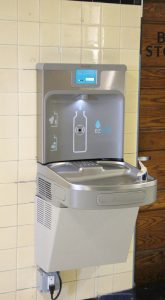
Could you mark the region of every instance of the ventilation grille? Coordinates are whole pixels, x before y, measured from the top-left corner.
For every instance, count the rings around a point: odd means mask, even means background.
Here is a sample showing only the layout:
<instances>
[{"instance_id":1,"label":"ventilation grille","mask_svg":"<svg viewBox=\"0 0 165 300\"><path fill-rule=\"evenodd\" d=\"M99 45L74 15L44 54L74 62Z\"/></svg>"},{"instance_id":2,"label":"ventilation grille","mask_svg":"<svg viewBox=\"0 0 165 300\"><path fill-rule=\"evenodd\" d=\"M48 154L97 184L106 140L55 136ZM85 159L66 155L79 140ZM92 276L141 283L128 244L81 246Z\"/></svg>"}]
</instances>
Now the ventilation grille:
<instances>
[{"instance_id":1,"label":"ventilation grille","mask_svg":"<svg viewBox=\"0 0 165 300\"><path fill-rule=\"evenodd\" d=\"M52 187L51 183L47 181L42 178L39 177L38 180L38 189L39 195L40 195L45 198L49 200L52 200Z\"/></svg>"},{"instance_id":2,"label":"ventilation grille","mask_svg":"<svg viewBox=\"0 0 165 300\"><path fill-rule=\"evenodd\" d=\"M41 224L51 230L52 224L52 208L51 204L48 203L41 199L37 199L37 222Z\"/></svg>"}]
</instances>

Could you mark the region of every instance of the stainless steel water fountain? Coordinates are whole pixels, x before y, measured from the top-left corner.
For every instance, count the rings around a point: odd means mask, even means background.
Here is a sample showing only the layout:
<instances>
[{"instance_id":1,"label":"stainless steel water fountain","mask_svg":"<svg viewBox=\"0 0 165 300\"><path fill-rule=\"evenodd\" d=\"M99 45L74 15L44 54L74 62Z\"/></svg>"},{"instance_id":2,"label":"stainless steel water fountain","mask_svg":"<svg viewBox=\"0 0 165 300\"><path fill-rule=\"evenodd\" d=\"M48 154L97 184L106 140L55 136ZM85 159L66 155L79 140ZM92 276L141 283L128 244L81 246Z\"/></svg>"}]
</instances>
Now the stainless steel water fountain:
<instances>
[{"instance_id":1,"label":"stainless steel water fountain","mask_svg":"<svg viewBox=\"0 0 165 300\"><path fill-rule=\"evenodd\" d=\"M51 272L93 265L121 262L126 260L132 236L139 207L154 202L156 198L157 181L148 174L146 169L141 163L141 169L137 169L123 160L124 126L124 86L126 67L122 65L90 65L38 64L38 72L38 162L36 208L36 251L37 265L46 272Z\"/></svg>"}]
</instances>

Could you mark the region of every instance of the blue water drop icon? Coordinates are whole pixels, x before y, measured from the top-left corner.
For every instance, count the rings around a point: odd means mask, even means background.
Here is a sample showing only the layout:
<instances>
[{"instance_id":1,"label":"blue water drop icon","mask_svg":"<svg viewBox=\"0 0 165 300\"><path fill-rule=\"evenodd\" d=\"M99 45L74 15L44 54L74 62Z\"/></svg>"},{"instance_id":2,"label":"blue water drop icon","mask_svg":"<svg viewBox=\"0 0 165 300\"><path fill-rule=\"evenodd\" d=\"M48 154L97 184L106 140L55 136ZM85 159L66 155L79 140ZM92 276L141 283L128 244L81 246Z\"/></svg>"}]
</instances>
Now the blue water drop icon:
<instances>
[{"instance_id":1,"label":"blue water drop icon","mask_svg":"<svg viewBox=\"0 0 165 300\"><path fill-rule=\"evenodd\" d=\"M95 126L98 130L101 126L101 124L99 120L97 120L95 124Z\"/></svg>"}]
</instances>

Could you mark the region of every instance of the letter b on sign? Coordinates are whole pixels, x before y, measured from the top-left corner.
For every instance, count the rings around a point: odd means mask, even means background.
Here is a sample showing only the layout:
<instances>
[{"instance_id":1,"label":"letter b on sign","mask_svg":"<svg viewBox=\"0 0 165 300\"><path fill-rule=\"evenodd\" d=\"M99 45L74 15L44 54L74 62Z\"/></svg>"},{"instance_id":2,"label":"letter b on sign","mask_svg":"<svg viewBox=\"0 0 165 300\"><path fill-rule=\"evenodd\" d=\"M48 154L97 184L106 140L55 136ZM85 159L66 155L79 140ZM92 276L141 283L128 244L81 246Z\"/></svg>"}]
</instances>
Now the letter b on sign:
<instances>
[{"instance_id":1,"label":"letter b on sign","mask_svg":"<svg viewBox=\"0 0 165 300\"><path fill-rule=\"evenodd\" d=\"M158 32L157 35L157 39L158 43L165 43L165 33L163 32Z\"/></svg>"}]
</instances>

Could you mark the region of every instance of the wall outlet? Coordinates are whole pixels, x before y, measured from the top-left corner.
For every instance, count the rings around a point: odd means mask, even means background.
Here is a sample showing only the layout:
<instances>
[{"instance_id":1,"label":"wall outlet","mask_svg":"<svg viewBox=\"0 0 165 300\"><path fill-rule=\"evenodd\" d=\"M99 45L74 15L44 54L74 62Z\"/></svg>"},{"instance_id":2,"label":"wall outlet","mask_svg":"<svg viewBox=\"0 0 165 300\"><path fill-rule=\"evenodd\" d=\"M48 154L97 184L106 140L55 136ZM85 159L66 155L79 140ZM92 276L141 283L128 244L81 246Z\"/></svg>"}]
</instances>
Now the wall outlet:
<instances>
[{"instance_id":1,"label":"wall outlet","mask_svg":"<svg viewBox=\"0 0 165 300\"><path fill-rule=\"evenodd\" d=\"M55 290L59 290L60 286L60 283L59 278L57 272L53 272L47 273L42 270L43 269L38 269L37 272L37 284L38 290L42 293L48 293L49 291L49 286L52 284L56 285L55 286Z\"/></svg>"}]
</instances>

